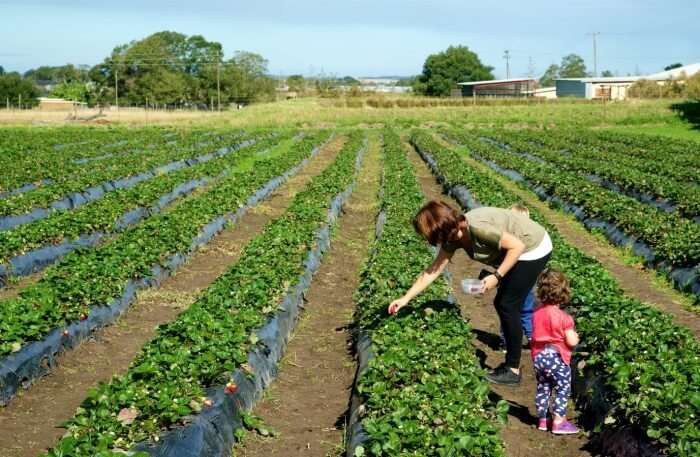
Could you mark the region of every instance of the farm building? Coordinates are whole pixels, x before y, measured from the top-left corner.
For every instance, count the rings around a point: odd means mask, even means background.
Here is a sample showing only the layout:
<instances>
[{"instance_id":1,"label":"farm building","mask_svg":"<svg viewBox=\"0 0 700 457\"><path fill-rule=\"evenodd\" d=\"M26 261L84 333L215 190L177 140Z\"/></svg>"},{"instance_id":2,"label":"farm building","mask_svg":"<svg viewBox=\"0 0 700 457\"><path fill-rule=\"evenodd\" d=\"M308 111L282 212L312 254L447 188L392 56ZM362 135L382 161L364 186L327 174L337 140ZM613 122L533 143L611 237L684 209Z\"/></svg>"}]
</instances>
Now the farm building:
<instances>
[{"instance_id":1,"label":"farm building","mask_svg":"<svg viewBox=\"0 0 700 457\"><path fill-rule=\"evenodd\" d=\"M660 84L664 84L666 81L678 79L684 77L692 76L700 71L700 63L680 67L675 69L644 76L606 77L566 78L556 80L556 95L558 98L565 97L575 97L591 99L598 99L621 100L625 99L627 95L627 91L631 85L637 81L643 80L656 81Z\"/></svg>"},{"instance_id":2,"label":"farm building","mask_svg":"<svg viewBox=\"0 0 700 457\"><path fill-rule=\"evenodd\" d=\"M570 97L574 97L590 99L598 99L621 100L626 98L627 89L635 82L642 78L638 76L628 76L626 77L606 77L574 78L565 78L556 80L556 94L557 98Z\"/></svg>"},{"instance_id":3,"label":"farm building","mask_svg":"<svg viewBox=\"0 0 700 457\"><path fill-rule=\"evenodd\" d=\"M483 81L457 83L460 87L461 91L456 91L453 95L465 97L525 97L532 96L537 85L535 79L521 78L512 78L508 79Z\"/></svg>"}]
</instances>

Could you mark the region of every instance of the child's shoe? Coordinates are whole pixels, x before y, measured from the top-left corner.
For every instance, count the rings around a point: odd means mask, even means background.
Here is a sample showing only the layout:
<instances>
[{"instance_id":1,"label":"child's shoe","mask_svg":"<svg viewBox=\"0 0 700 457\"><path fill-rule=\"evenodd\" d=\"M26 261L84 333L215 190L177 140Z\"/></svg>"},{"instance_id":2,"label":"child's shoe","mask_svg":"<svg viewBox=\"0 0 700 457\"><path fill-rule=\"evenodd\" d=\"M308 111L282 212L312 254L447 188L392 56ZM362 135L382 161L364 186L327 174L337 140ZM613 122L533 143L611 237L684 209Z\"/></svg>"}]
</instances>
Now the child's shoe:
<instances>
[{"instance_id":1,"label":"child's shoe","mask_svg":"<svg viewBox=\"0 0 700 457\"><path fill-rule=\"evenodd\" d=\"M565 420L559 423L554 422L552 426L552 433L559 435L576 434L580 431L576 426L567 420Z\"/></svg>"},{"instance_id":2,"label":"child's shoe","mask_svg":"<svg viewBox=\"0 0 700 457\"><path fill-rule=\"evenodd\" d=\"M551 426L551 419L541 418L539 418L538 429L538 430L543 431L548 431L550 426Z\"/></svg>"}]
</instances>

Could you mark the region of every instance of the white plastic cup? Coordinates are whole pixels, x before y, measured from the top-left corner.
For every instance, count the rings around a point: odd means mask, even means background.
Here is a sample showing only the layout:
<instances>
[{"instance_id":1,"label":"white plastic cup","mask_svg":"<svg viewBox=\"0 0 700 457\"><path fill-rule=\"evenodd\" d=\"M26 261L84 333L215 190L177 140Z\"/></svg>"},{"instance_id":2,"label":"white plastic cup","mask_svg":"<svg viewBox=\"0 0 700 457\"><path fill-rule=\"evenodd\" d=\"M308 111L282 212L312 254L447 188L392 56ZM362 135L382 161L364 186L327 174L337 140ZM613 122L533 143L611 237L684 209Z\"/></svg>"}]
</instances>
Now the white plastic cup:
<instances>
[{"instance_id":1,"label":"white plastic cup","mask_svg":"<svg viewBox=\"0 0 700 457\"><path fill-rule=\"evenodd\" d=\"M461 283L464 293L469 294L478 294L483 293L483 285L481 280L473 278L462 279Z\"/></svg>"}]
</instances>

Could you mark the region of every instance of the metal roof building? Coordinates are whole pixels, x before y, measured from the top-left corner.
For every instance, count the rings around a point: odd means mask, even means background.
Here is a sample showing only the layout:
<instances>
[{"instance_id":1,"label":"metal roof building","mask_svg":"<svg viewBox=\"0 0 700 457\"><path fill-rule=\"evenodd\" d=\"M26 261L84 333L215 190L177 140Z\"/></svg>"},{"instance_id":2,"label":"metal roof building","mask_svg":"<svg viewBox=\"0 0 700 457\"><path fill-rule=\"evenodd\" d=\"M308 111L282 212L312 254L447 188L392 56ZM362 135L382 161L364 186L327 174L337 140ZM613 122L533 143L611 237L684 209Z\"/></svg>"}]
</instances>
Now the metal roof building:
<instances>
[{"instance_id":1,"label":"metal roof building","mask_svg":"<svg viewBox=\"0 0 700 457\"><path fill-rule=\"evenodd\" d=\"M564 78L555 80L556 86L556 93L558 98L565 97L575 97L593 99L622 100L626 98L628 88L634 83L641 80L657 81L660 85L665 81L674 79L678 79L684 76L692 76L700 71L700 63L680 67L675 69L644 76L606 77Z\"/></svg>"},{"instance_id":2,"label":"metal roof building","mask_svg":"<svg viewBox=\"0 0 700 457\"><path fill-rule=\"evenodd\" d=\"M510 79L492 80L457 83L461 90L456 95L466 97L523 97L532 96L537 84L534 79L526 78L512 78Z\"/></svg>"}]
</instances>

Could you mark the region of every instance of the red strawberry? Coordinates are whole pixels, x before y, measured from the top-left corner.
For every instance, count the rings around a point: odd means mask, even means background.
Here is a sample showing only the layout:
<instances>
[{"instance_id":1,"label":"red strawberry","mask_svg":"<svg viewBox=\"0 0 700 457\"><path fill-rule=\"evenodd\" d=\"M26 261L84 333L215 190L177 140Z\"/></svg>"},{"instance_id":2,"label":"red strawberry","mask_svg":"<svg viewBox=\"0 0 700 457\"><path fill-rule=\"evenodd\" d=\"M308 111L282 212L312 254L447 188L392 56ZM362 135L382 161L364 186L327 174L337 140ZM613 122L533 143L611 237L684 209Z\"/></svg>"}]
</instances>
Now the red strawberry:
<instances>
[{"instance_id":1,"label":"red strawberry","mask_svg":"<svg viewBox=\"0 0 700 457\"><path fill-rule=\"evenodd\" d=\"M209 407L213 406L214 403L211 399L207 398L203 401L204 406Z\"/></svg>"},{"instance_id":2,"label":"red strawberry","mask_svg":"<svg viewBox=\"0 0 700 457\"><path fill-rule=\"evenodd\" d=\"M66 337L70 336L70 334L68 330L66 329L65 331L64 329L62 333L64 337Z\"/></svg>"},{"instance_id":3,"label":"red strawberry","mask_svg":"<svg viewBox=\"0 0 700 457\"><path fill-rule=\"evenodd\" d=\"M81 315L80 313L79 319L82 321L86 320L88 318L87 314L83 313Z\"/></svg>"},{"instance_id":4,"label":"red strawberry","mask_svg":"<svg viewBox=\"0 0 700 457\"><path fill-rule=\"evenodd\" d=\"M233 382L228 382L225 387L225 389L224 389L226 394L232 394L236 393L237 389L237 385Z\"/></svg>"}]
</instances>

